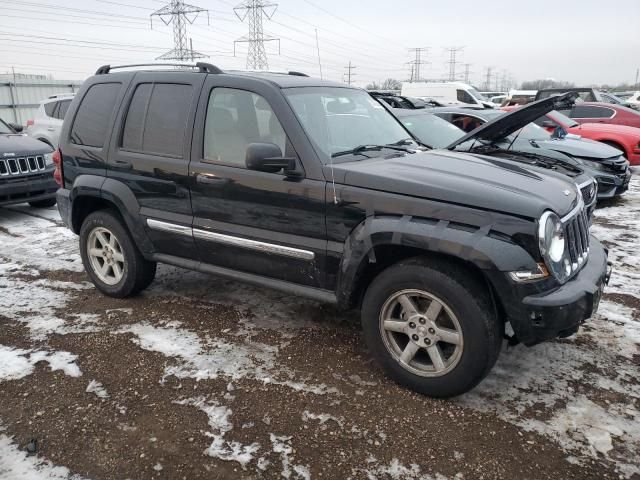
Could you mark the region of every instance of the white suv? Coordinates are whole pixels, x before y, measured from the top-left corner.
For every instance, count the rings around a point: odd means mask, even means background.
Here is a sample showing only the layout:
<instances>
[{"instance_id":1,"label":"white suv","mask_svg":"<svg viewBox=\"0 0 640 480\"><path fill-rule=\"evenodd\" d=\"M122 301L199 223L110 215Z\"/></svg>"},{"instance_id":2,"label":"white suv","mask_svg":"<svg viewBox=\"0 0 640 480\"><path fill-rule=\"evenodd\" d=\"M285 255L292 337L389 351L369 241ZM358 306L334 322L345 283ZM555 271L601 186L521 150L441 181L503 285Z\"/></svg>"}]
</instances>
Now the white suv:
<instances>
[{"instance_id":1,"label":"white suv","mask_svg":"<svg viewBox=\"0 0 640 480\"><path fill-rule=\"evenodd\" d=\"M75 94L73 93L65 93L63 94L53 95L41 102L35 117L32 121L28 119L26 133L30 136L50 145L53 148L57 148L61 129L65 115L72 100Z\"/></svg>"}]
</instances>

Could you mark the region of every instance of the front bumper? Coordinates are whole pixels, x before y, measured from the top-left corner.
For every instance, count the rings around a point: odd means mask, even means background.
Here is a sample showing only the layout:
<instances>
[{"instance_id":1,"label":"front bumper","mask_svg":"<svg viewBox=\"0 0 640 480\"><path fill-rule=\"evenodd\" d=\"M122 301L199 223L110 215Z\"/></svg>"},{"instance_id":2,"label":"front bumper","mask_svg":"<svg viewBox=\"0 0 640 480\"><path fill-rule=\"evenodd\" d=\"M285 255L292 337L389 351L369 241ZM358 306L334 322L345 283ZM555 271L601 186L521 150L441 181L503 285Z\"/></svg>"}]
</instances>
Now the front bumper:
<instances>
[{"instance_id":1,"label":"front bumper","mask_svg":"<svg viewBox=\"0 0 640 480\"><path fill-rule=\"evenodd\" d=\"M609 199L622 194L628 190L631 177L631 169L627 167L626 171L618 174L596 174L595 177L598 183L598 194L597 196L598 200Z\"/></svg>"},{"instance_id":2,"label":"front bumper","mask_svg":"<svg viewBox=\"0 0 640 480\"><path fill-rule=\"evenodd\" d=\"M58 187L53 178L53 168L50 172L46 170L41 173L34 175L26 175L13 178L8 177L0 179L0 206L30 202L54 198Z\"/></svg>"},{"instance_id":3,"label":"front bumper","mask_svg":"<svg viewBox=\"0 0 640 480\"><path fill-rule=\"evenodd\" d=\"M532 345L542 341L558 337L565 337L577 332L581 324L596 313L604 287L608 283L611 273L611 264L607 259L608 253L600 243L591 236L588 262L576 276L565 284L551 291L529 295L523 298L522 302L527 318L527 322L518 322L520 328L516 329L514 325L518 339L527 345Z\"/></svg>"}]
</instances>

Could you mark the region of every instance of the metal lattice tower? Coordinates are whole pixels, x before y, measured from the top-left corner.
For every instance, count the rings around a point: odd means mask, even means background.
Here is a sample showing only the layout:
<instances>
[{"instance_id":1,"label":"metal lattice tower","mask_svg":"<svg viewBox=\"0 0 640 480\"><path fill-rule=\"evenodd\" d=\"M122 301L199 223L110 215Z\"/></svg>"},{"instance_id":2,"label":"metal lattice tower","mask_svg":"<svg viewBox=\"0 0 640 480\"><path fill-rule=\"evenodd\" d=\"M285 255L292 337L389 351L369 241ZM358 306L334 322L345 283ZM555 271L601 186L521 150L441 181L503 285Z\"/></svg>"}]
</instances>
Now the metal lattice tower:
<instances>
[{"instance_id":1,"label":"metal lattice tower","mask_svg":"<svg viewBox=\"0 0 640 480\"><path fill-rule=\"evenodd\" d=\"M430 62L423 60L422 54L425 53L425 58L429 51L429 47L421 47L417 48L410 48L409 51L411 53L415 53L415 60L407 62L411 67L410 82L419 82L421 79L420 68L422 65L426 65L430 64Z\"/></svg>"},{"instance_id":2,"label":"metal lattice tower","mask_svg":"<svg viewBox=\"0 0 640 480\"><path fill-rule=\"evenodd\" d=\"M249 70L261 70L268 69L268 61L264 43L268 41L278 41L279 46L279 39L264 34L263 27L263 14L270 20L275 13L277 7L277 3L272 3L267 0L246 0L234 8L234 12L239 19L244 23L246 19L249 26L249 34L240 38L234 42L234 56L236 43L248 43L248 47L246 67Z\"/></svg>"},{"instance_id":3,"label":"metal lattice tower","mask_svg":"<svg viewBox=\"0 0 640 480\"><path fill-rule=\"evenodd\" d=\"M456 81L456 68L459 63L456 59L458 53L463 51L465 47L450 47L445 49L449 54L449 61L447 62L449 66L449 81Z\"/></svg>"},{"instance_id":4,"label":"metal lattice tower","mask_svg":"<svg viewBox=\"0 0 640 480\"><path fill-rule=\"evenodd\" d=\"M194 5L186 4L181 0L171 0L171 2L158 10L151 14L151 22L154 16L159 17L165 25L173 24L174 48L158 57L157 60L169 60L192 61L198 58L203 58L208 56L201 53L193 51L191 42L187 43L187 33L186 28L187 24L193 24L199 13L203 12L207 12L207 21L209 21L209 14L208 10Z\"/></svg>"}]
</instances>

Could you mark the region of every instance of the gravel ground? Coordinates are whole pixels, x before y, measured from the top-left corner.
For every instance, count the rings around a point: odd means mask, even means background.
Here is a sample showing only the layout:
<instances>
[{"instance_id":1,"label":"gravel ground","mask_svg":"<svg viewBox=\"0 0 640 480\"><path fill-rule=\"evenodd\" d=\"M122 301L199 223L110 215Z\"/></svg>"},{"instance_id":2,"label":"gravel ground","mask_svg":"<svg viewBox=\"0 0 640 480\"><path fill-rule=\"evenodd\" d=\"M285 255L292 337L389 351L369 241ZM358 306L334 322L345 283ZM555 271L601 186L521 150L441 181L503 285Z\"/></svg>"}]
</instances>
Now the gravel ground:
<instances>
[{"instance_id":1,"label":"gravel ground","mask_svg":"<svg viewBox=\"0 0 640 480\"><path fill-rule=\"evenodd\" d=\"M432 400L400 388L382 376L369 359L358 328L357 314L339 312L328 306L176 268L160 265L155 283L139 297L120 301L102 296L88 282L79 258L76 237L62 226L56 210L17 206L0 210L0 479L148 479L232 479L309 478L352 479L640 478L640 256L637 245L640 217L640 181L635 177L630 191L620 200L599 209L593 233L608 245L615 270L598 314L575 336L530 348L505 346L494 370L477 389L455 400Z\"/></svg>"}]
</instances>

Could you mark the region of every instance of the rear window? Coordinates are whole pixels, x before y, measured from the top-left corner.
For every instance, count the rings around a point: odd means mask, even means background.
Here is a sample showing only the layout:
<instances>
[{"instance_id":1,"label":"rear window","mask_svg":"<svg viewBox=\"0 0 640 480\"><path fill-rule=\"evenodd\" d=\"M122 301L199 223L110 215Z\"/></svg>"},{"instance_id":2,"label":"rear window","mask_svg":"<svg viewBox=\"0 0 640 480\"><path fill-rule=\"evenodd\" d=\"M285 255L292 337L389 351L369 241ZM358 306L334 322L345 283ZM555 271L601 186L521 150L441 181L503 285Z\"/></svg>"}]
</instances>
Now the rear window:
<instances>
[{"instance_id":1,"label":"rear window","mask_svg":"<svg viewBox=\"0 0 640 480\"><path fill-rule=\"evenodd\" d=\"M71 100L63 100L59 102L58 103L58 108L57 108L55 113L55 117L59 119L64 120L67 111L71 102Z\"/></svg>"},{"instance_id":2,"label":"rear window","mask_svg":"<svg viewBox=\"0 0 640 480\"><path fill-rule=\"evenodd\" d=\"M139 84L133 95L125 121L122 139L121 147L126 150L164 155L181 158L188 115L193 93L192 85L155 83Z\"/></svg>"},{"instance_id":3,"label":"rear window","mask_svg":"<svg viewBox=\"0 0 640 480\"><path fill-rule=\"evenodd\" d=\"M48 117L53 117L53 112L57 104L57 102L53 101L52 102L46 103L44 104L44 108L45 112Z\"/></svg>"},{"instance_id":4,"label":"rear window","mask_svg":"<svg viewBox=\"0 0 640 480\"><path fill-rule=\"evenodd\" d=\"M71 142L80 145L96 147L101 147L104 145L109 125L109 121L116 105L116 99L121 87L121 83L104 83L91 86L84 97L78 109L71 132Z\"/></svg>"},{"instance_id":5,"label":"rear window","mask_svg":"<svg viewBox=\"0 0 640 480\"><path fill-rule=\"evenodd\" d=\"M573 118L610 118L614 115L615 111L609 108L603 107L584 105L585 106L577 105L570 111L570 116Z\"/></svg>"}]
</instances>

